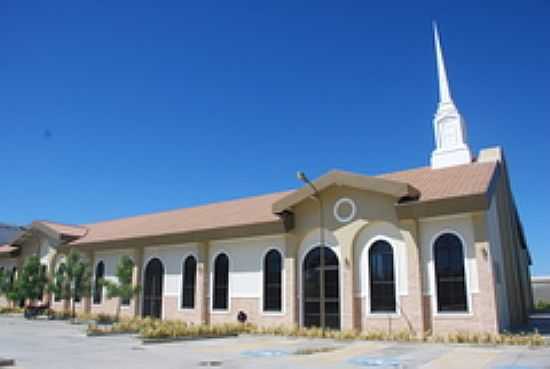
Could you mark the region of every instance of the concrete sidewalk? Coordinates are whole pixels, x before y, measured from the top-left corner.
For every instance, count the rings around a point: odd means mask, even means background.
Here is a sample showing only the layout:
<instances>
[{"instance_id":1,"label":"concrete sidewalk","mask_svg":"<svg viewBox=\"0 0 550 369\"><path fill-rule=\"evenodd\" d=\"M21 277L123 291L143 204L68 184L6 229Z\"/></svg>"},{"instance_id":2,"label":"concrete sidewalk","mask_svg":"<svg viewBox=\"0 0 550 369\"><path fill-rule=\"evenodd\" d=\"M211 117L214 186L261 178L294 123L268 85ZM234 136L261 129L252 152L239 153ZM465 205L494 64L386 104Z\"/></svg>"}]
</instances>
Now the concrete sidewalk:
<instances>
[{"instance_id":1,"label":"concrete sidewalk","mask_svg":"<svg viewBox=\"0 0 550 369\"><path fill-rule=\"evenodd\" d=\"M101 337L85 337L84 327L58 321L29 321L19 318L0 316L0 355L16 359L17 366L27 369L177 369L202 367L270 369L291 368L325 368L329 369L364 368L460 368L475 369L550 368L550 348L504 347L485 347L464 345L420 344L357 341L347 342L319 339L291 338L267 336L252 336L161 344L142 345L136 338L129 335ZM306 355L294 355L297 350L304 352L320 350L325 352Z\"/></svg>"}]
</instances>

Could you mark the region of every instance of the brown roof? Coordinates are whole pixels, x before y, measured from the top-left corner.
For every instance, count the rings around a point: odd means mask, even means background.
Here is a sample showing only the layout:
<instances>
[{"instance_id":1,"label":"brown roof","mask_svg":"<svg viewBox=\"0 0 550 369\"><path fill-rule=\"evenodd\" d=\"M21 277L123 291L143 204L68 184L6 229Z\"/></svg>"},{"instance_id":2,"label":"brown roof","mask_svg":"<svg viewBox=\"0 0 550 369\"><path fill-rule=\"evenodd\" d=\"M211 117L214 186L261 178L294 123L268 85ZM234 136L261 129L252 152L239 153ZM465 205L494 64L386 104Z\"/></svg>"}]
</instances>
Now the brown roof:
<instances>
[{"instance_id":1,"label":"brown roof","mask_svg":"<svg viewBox=\"0 0 550 369\"><path fill-rule=\"evenodd\" d=\"M88 229L88 234L71 244L77 244L127 239L170 234L178 234L195 231L273 222L282 222L279 216L272 213L271 209L272 203L289 193L287 192L274 193L194 207L138 216L92 224L83 225Z\"/></svg>"},{"instance_id":2,"label":"brown roof","mask_svg":"<svg viewBox=\"0 0 550 369\"><path fill-rule=\"evenodd\" d=\"M0 245L0 255L5 256L5 255L9 255L14 252L18 250L18 248L10 245L8 244L2 244L4 245Z\"/></svg>"},{"instance_id":3,"label":"brown roof","mask_svg":"<svg viewBox=\"0 0 550 369\"><path fill-rule=\"evenodd\" d=\"M81 238L71 243L75 245L164 235L189 233L199 231L268 223L283 222L272 210L273 204L296 191L286 191L241 199L209 204L201 206L150 214L80 226L69 226L48 222L48 226L63 231L81 232L85 228ZM429 167L425 167L404 171L385 174L376 177L383 179L407 184L418 190L417 197L411 203L424 203L437 200L456 198L487 193L497 165L496 161L485 163L475 163L434 170Z\"/></svg>"},{"instance_id":4,"label":"brown roof","mask_svg":"<svg viewBox=\"0 0 550 369\"><path fill-rule=\"evenodd\" d=\"M488 191L494 173L497 166L497 162L487 162L483 163L475 163L438 169L433 169L426 167L380 175L379 177L396 181L408 183L420 191L420 197L416 200L419 202L424 202L450 198L482 194Z\"/></svg>"},{"instance_id":5,"label":"brown roof","mask_svg":"<svg viewBox=\"0 0 550 369\"><path fill-rule=\"evenodd\" d=\"M59 223L48 221L37 221L33 223L41 224L51 229L57 233L61 235L71 236L76 238L84 236L87 232L87 228L79 225L71 225Z\"/></svg>"}]
</instances>

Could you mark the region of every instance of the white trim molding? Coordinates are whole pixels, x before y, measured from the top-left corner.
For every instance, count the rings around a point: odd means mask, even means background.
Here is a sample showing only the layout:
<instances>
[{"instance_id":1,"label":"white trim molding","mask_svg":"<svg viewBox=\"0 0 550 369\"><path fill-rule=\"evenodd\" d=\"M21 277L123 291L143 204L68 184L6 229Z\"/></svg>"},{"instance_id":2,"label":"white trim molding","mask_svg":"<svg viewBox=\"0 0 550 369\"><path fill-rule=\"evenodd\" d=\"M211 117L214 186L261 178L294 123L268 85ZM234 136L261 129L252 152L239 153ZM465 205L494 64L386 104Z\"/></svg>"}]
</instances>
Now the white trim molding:
<instances>
[{"instance_id":1,"label":"white trim molding","mask_svg":"<svg viewBox=\"0 0 550 369\"><path fill-rule=\"evenodd\" d=\"M356 215L357 211L357 207L355 203L352 199L348 198L341 198L335 202L333 209L333 214L336 220L337 220L341 223L346 223L354 219ZM349 215L345 216L343 216L339 213L341 205L346 205L350 206L351 210Z\"/></svg>"}]
</instances>

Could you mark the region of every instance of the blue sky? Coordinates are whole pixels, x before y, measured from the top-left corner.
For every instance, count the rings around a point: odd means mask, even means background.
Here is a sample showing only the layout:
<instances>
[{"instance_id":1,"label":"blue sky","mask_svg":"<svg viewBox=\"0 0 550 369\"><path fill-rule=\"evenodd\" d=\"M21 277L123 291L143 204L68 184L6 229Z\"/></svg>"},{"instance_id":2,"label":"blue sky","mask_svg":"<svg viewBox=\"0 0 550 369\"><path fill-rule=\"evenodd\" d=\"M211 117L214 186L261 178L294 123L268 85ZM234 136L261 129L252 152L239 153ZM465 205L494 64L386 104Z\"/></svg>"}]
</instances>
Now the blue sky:
<instances>
[{"instance_id":1,"label":"blue sky","mask_svg":"<svg viewBox=\"0 0 550 369\"><path fill-rule=\"evenodd\" d=\"M44 218L70 223L84 223L293 188L297 186L295 170L304 170L313 178L333 168L373 174L428 165L433 145L432 118L436 108L437 94L431 28L432 19L438 20L454 99L467 121L472 150L500 144L506 153L514 191L534 259L533 274L550 274L549 214L550 144L550 2L544 1L461 3L458 8L445 1L429 2L387 1L375 6L365 1L296 1L250 2L114 1L0 1L0 103L2 192L1 221L21 224Z\"/></svg>"}]
</instances>

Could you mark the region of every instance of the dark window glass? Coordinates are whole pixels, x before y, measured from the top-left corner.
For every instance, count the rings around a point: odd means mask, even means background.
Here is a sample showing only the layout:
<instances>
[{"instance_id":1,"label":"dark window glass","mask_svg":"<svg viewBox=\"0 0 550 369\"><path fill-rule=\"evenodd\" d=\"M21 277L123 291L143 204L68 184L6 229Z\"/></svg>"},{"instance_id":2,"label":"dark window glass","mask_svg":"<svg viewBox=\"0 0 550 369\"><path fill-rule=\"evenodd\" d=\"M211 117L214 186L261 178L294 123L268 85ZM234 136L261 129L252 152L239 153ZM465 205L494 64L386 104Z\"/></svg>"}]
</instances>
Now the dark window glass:
<instances>
[{"instance_id":1,"label":"dark window glass","mask_svg":"<svg viewBox=\"0 0 550 369\"><path fill-rule=\"evenodd\" d=\"M196 270L197 264L196 260L192 255L186 258L183 266L182 281L182 295L181 308L194 308L195 297L196 279Z\"/></svg>"},{"instance_id":2,"label":"dark window glass","mask_svg":"<svg viewBox=\"0 0 550 369\"><path fill-rule=\"evenodd\" d=\"M463 312L467 311L467 304L465 278L464 263L463 246L461 240L455 235L447 233L439 236L434 245L434 251L437 297L437 306L439 312Z\"/></svg>"},{"instance_id":3,"label":"dark window glass","mask_svg":"<svg viewBox=\"0 0 550 369\"><path fill-rule=\"evenodd\" d=\"M213 309L224 310L228 308L228 299L229 277L229 261L227 255L221 254L216 257L215 261L214 272L214 280L213 303Z\"/></svg>"},{"instance_id":4,"label":"dark window glass","mask_svg":"<svg viewBox=\"0 0 550 369\"><path fill-rule=\"evenodd\" d=\"M323 251L324 255L324 294L325 300L324 309L324 316L322 316L321 307L321 248L317 247L308 252L304 259L302 273L304 326L309 327L320 327L323 319L325 328L336 329L340 329L339 278L339 266L336 254L330 248L325 247Z\"/></svg>"},{"instance_id":5,"label":"dark window glass","mask_svg":"<svg viewBox=\"0 0 550 369\"><path fill-rule=\"evenodd\" d=\"M94 286L93 303L96 304L101 304L102 302L103 292L103 288L101 284L102 279L104 278L105 270L104 264L102 260L96 265L95 276Z\"/></svg>"},{"instance_id":6,"label":"dark window glass","mask_svg":"<svg viewBox=\"0 0 550 369\"><path fill-rule=\"evenodd\" d=\"M264 297L263 301L264 305L264 311L281 311L282 307L282 255L276 250L270 250L266 255L264 261Z\"/></svg>"},{"instance_id":7,"label":"dark window glass","mask_svg":"<svg viewBox=\"0 0 550 369\"><path fill-rule=\"evenodd\" d=\"M395 312L396 308L395 281L394 274L394 259L393 250L390 244L385 241L377 241L369 248L369 266L370 288L370 306L371 312Z\"/></svg>"}]
</instances>

